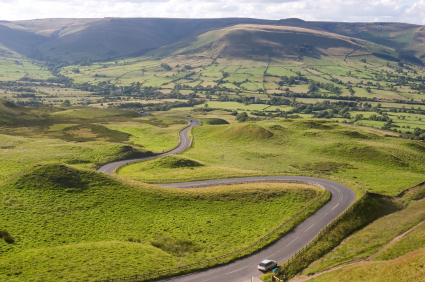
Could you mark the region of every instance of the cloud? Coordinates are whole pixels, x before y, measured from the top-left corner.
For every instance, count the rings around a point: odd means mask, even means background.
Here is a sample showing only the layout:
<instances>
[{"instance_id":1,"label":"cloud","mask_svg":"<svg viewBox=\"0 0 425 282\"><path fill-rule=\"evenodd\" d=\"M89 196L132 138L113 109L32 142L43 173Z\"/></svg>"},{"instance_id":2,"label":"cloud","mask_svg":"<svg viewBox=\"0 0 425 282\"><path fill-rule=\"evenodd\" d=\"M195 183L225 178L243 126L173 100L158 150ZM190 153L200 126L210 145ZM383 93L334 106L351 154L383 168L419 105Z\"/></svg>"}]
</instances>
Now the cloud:
<instances>
[{"instance_id":1,"label":"cloud","mask_svg":"<svg viewBox=\"0 0 425 282\"><path fill-rule=\"evenodd\" d=\"M0 0L0 20L18 20L42 18L92 18L115 17L161 17L196 18L247 17L269 19L279 19L297 17L305 20L326 21L335 21L370 22L379 21L402 22L425 24L425 0L195 0L71 0Z\"/></svg>"}]
</instances>

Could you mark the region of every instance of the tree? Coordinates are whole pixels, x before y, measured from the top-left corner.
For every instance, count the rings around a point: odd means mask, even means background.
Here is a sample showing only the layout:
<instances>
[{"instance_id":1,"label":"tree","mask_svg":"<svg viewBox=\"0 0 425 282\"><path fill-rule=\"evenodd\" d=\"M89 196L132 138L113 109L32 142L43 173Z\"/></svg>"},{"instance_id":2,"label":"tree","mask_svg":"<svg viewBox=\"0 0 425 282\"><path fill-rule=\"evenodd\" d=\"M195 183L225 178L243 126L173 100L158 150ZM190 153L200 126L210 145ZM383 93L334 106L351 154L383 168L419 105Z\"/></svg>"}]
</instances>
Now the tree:
<instances>
[{"instance_id":1,"label":"tree","mask_svg":"<svg viewBox=\"0 0 425 282\"><path fill-rule=\"evenodd\" d=\"M243 112L236 115L236 120L239 122L245 122L248 118L248 114L245 112Z\"/></svg>"},{"instance_id":2,"label":"tree","mask_svg":"<svg viewBox=\"0 0 425 282\"><path fill-rule=\"evenodd\" d=\"M71 105L70 101L69 100L65 100L61 105L63 107L70 107Z\"/></svg>"},{"instance_id":3,"label":"tree","mask_svg":"<svg viewBox=\"0 0 425 282\"><path fill-rule=\"evenodd\" d=\"M308 88L308 92L311 93L313 93L318 91L318 87L317 87L315 82L314 81L310 81Z\"/></svg>"},{"instance_id":4,"label":"tree","mask_svg":"<svg viewBox=\"0 0 425 282\"><path fill-rule=\"evenodd\" d=\"M162 68L168 71L172 70L172 69L168 64L164 63L162 63L161 66Z\"/></svg>"}]
</instances>

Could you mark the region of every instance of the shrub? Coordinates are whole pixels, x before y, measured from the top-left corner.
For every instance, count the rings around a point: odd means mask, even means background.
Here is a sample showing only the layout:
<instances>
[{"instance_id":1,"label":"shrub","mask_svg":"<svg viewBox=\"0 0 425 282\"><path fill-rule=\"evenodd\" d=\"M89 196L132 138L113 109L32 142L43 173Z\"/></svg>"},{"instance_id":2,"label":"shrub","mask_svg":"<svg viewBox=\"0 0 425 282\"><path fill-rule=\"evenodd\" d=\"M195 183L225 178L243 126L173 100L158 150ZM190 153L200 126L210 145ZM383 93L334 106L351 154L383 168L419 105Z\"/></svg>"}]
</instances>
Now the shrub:
<instances>
[{"instance_id":1,"label":"shrub","mask_svg":"<svg viewBox=\"0 0 425 282\"><path fill-rule=\"evenodd\" d=\"M9 244L10 244L14 243L14 238L6 231L0 231L0 238L4 239L5 242Z\"/></svg>"}]
</instances>

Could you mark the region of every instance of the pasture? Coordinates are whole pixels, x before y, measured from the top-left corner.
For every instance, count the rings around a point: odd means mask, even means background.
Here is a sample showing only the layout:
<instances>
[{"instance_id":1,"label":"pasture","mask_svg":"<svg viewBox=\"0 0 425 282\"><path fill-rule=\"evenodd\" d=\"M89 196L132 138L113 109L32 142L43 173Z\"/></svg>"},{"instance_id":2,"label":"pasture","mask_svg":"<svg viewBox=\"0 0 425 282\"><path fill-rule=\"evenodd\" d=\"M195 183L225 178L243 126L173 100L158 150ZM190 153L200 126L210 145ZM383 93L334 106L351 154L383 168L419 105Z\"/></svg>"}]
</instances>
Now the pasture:
<instances>
[{"instance_id":1,"label":"pasture","mask_svg":"<svg viewBox=\"0 0 425 282\"><path fill-rule=\"evenodd\" d=\"M129 181L95 172L58 164L48 164L29 168L0 185L4 199L0 213L2 229L8 232L14 239L14 245L0 241L0 251L9 258L0 262L0 279L4 281L53 281L98 280L146 273L153 269L160 270L188 264L204 259L213 258L248 245L289 219L323 193L322 189L302 184L261 183L244 185L229 185L207 188L183 190L160 187Z\"/></svg>"}]
</instances>

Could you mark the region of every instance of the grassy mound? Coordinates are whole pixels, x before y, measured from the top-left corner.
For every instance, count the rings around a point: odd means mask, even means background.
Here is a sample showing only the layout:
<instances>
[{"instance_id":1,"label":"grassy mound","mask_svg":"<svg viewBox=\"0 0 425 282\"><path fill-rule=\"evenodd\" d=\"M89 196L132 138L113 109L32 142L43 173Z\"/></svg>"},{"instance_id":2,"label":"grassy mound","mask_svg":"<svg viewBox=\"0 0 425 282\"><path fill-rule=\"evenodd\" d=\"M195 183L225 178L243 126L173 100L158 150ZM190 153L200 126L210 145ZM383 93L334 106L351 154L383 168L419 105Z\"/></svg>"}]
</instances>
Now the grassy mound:
<instances>
[{"instance_id":1,"label":"grassy mound","mask_svg":"<svg viewBox=\"0 0 425 282\"><path fill-rule=\"evenodd\" d=\"M0 108L1 106L2 105L7 108L16 108L21 107L16 104L10 101L2 99L0 99Z\"/></svg>"},{"instance_id":2,"label":"grassy mound","mask_svg":"<svg viewBox=\"0 0 425 282\"><path fill-rule=\"evenodd\" d=\"M167 169L178 168L190 168L204 166L201 162L181 156L177 155L169 155L164 157L163 157L149 162L147 166L146 165L144 169L148 170L151 169Z\"/></svg>"},{"instance_id":3,"label":"grassy mound","mask_svg":"<svg viewBox=\"0 0 425 282\"><path fill-rule=\"evenodd\" d=\"M270 131L263 127L259 125L250 123L242 123L244 124L239 124L235 126L232 126L221 131L215 133L215 137L220 137L224 139L235 140L263 140L271 138L274 134Z\"/></svg>"},{"instance_id":4,"label":"grassy mound","mask_svg":"<svg viewBox=\"0 0 425 282\"><path fill-rule=\"evenodd\" d=\"M76 189L80 189L84 187L84 183L83 183L78 170L72 169L66 165L58 164L49 164L45 165L38 165L33 168L30 173L25 173L19 178L15 177L11 179L7 184L17 189L35 189L33 190L42 189L66 189L71 188Z\"/></svg>"},{"instance_id":5,"label":"grassy mound","mask_svg":"<svg viewBox=\"0 0 425 282\"><path fill-rule=\"evenodd\" d=\"M301 184L265 183L182 190L131 182L93 171L83 170L60 164L49 164L31 168L12 177L0 185L0 227L15 241L8 243L0 239L0 251L2 258L0 265L0 281L57 281L96 280L148 272L154 264L156 269L167 269L205 259L216 257L247 245L253 242L290 218L318 196L318 188Z\"/></svg>"},{"instance_id":6,"label":"grassy mound","mask_svg":"<svg viewBox=\"0 0 425 282\"><path fill-rule=\"evenodd\" d=\"M202 124L203 125L217 125L230 124L226 120L218 118L201 118L200 120Z\"/></svg>"}]
</instances>

